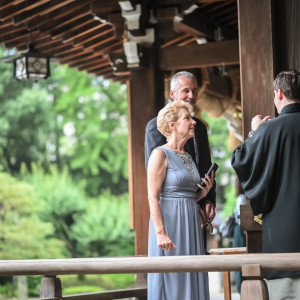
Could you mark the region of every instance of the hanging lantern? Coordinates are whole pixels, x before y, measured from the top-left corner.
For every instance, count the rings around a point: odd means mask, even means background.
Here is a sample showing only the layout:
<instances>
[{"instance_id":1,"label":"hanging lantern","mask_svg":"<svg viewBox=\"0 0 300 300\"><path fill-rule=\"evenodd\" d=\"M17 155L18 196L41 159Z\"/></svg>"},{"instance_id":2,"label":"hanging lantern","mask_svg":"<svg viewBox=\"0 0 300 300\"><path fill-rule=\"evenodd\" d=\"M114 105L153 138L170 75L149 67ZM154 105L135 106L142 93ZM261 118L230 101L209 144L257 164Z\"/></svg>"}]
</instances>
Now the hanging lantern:
<instances>
[{"instance_id":1,"label":"hanging lantern","mask_svg":"<svg viewBox=\"0 0 300 300\"><path fill-rule=\"evenodd\" d=\"M13 62L14 68L14 78L18 80L30 80L37 81L41 79L47 79L50 75L50 64L49 62L50 58L48 55L42 54L34 50L34 44L29 42L29 47L28 51L23 53L19 56L11 58L4 60L6 62Z\"/></svg>"}]
</instances>

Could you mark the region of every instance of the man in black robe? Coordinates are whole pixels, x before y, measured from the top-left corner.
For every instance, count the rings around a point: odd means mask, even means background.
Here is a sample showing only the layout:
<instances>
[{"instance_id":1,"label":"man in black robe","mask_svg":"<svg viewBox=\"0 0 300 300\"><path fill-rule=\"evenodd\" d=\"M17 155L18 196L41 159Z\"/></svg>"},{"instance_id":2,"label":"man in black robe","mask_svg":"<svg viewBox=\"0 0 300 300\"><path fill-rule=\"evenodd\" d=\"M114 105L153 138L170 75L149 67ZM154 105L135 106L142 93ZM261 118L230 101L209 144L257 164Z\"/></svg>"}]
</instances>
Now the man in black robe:
<instances>
[{"instance_id":1,"label":"man in black robe","mask_svg":"<svg viewBox=\"0 0 300 300\"><path fill-rule=\"evenodd\" d=\"M198 169L201 178L203 178L211 166L211 158L209 145L206 126L198 118L192 117L196 121L195 130L195 137L188 140L185 145L185 151L191 155ZM182 100L188 103L194 107L198 98L198 93L197 78L191 73L186 71L177 72L171 79L170 96L173 101ZM147 123L145 137L145 164L147 169L149 157L154 149L167 143L166 138L157 130L157 118L154 118ZM205 198L201 199L201 207L200 211L203 222L212 222L215 216L215 206L216 202L215 183Z\"/></svg>"},{"instance_id":2,"label":"man in black robe","mask_svg":"<svg viewBox=\"0 0 300 300\"><path fill-rule=\"evenodd\" d=\"M267 253L281 253L300 252L300 130L300 73L294 70L280 72L274 81L274 103L279 114L276 118L256 116L252 119L249 137L243 144L234 150L232 158L232 165L235 170L249 200L254 214L263 214L262 242L262 252ZM295 287L300 288L300 271L278 271L267 273L265 277L269 286L270 299L281 299L289 293L295 293ZM298 299L299 295L289 299Z\"/></svg>"}]
</instances>

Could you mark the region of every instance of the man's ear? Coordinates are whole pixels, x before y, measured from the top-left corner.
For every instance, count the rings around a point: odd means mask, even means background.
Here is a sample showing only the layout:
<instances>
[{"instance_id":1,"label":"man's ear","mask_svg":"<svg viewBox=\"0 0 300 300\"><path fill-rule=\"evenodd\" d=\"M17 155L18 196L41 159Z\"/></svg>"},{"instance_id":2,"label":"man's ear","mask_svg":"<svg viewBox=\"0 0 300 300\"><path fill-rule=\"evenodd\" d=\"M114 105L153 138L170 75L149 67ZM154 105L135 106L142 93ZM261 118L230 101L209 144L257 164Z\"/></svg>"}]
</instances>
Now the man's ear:
<instances>
[{"instance_id":1,"label":"man's ear","mask_svg":"<svg viewBox=\"0 0 300 300\"><path fill-rule=\"evenodd\" d=\"M279 100L282 100L284 95L281 89L278 89L277 91L277 95Z\"/></svg>"},{"instance_id":2,"label":"man's ear","mask_svg":"<svg viewBox=\"0 0 300 300\"><path fill-rule=\"evenodd\" d=\"M170 98L173 99L175 98L173 98L174 96L174 91L172 90L170 90L169 95L170 93Z\"/></svg>"}]
</instances>

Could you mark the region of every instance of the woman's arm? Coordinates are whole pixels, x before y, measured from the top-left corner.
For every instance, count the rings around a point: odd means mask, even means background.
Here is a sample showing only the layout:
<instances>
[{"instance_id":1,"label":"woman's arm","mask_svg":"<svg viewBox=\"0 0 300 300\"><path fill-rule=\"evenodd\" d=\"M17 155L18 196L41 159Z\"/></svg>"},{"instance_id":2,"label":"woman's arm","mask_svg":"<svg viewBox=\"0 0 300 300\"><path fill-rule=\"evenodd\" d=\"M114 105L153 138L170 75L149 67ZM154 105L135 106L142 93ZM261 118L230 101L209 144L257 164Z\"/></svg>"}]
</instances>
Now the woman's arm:
<instances>
[{"instance_id":1,"label":"woman's arm","mask_svg":"<svg viewBox=\"0 0 300 300\"><path fill-rule=\"evenodd\" d=\"M151 217L156 231L158 247L169 251L176 247L168 236L165 231L163 219L159 202L162 186L165 178L168 161L162 149L155 149L152 153L149 160L148 167L147 175L148 197Z\"/></svg>"}]
</instances>

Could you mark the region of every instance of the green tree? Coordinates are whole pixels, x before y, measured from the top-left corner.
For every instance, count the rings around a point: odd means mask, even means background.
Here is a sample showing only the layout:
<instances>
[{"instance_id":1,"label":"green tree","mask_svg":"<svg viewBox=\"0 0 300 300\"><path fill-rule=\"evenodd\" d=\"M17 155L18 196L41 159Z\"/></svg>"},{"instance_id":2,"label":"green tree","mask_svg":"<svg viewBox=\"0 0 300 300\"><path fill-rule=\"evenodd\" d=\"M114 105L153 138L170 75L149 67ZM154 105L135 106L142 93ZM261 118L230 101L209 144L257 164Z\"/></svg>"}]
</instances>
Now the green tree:
<instances>
[{"instance_id":1,"label":"green tree","mask_svg":"<svg viewBox=\"0 0 300 300\"><path fill-rule=\"evenodd\" d=\"M47 173L39 166L33 165L29 173L26 168L22 168L22 178L32 185L37 195L39 200L43 206L40 212L40 218L44 221L53 224L54 228L54 236L64 242L68 251L64 255L78 258L76 246L76 239L72 237L70 233L75 221L74 218L79 215L85 212L85 196L83 187L73 181L66 169L60 172L54 164Z\"/></svg>"},{"instance_id":2,"label":"green tree","mask_svg":"<svg viewBox=\"0 0 300 300\"><path fill-rule=\"evenodd\" d=\"M97 196L102 188L110 187L114 194L121 194L128 190L127 135L127 111L126 90L125 86L72 69L59 65L55 63L51 64L52 74L48 79L35 83L28 81L17 81L12 78L12 65L1 63L0 69L0 163L6 171L18 173L21 163L25 163L29 169L32 162L38 162L46 171L50 164L57 164L60 169L67 164L73 177L80 181L85 177L86 183L86 189L90 195ZM5 51L0 47L0 57L4 58Z\"/></svg>"},{"instance_id":3,"label":"green tree","mask_svg":"<svg viewBox=\"0 0 300 300\"><path fill-rule=\"evenodd\" d=\"M54 229L53 225L40 219L38 215L42 208L32 187L28 184L20 182L6 173L0 173L0 221L1 225L0 236L0 259L27 259L50 258L59 258L63 256L64 243L53 237Z\"/></svg>"},{"instance_id":4,"label":"green tree","mask_svg":"<svg viewBox=\"0 0 300 300\"><path fill-rule=\"evenodd\" d=\"M60 172L55 166L51 167L50 172L46 174L41 168L34 165L30 174L25 168L22 173L22 177L33 186L37 195L43 206L40 216L42 220L52 223L55 229L54 236L64 242L69 252L67 256L77 257L108 256L129 255L134 254L134 233L130 231L129 219L128 194L120 195L111 195L110 190L103 190L101 194L98 198L88 198L84 192L84 186L74 182L67 171Z\"/></svg>"},{"instance_id":5,"label":"green tree","mask_svg":"<svg viewBox=\"0 0 300 300\"><path fill-rule=\"evenodd\" d=\"M98 199L90 199L87 204L87 211L81 216L77 215L75 224L71 229L71 235L77 240L78 248L78 252L83 256L93 257L96 256L119 256L134 255L134 232L130 230L129 220L130 220L128 204L128 194L116 196L111 195L110 191L104 189Z\"/></svg>"},{"instance_id":6,"label":"green tree","mask_svg":"<svg viewBox=\"0 0 300 300\"><path fill-rule=\"evenodd\" d=\"M18 173L20 169L21 163L25 163L29 169L31 162L41 161L46 169L51 157L50 145L53 138L54 123L55 117L52 112L51 108L51 104L47 99L47 93L40 90L38 85L29 81L25 82L12 79L12 65L1 63L0 66L0 156L0 163L5 170L14 173ZM4 51L0 47L0 58L4 56Z\"/></svg>"},{"instance_id":7,"label":"green tree","mask_svg":"<svg viewBox=\"0 0 300 300\"><path fill-rule=\"evenodd\" d=\"M21 93L13 101L12 99L4 101L0 107L0 146L2 151L1 164L5 166L5 170L15 173L19 172L22 163L25 163L29 169L32 162L42 162L45 169L51 161L51 155L50 146L53 139L54 121L54 115L51 110L51 104L45 100L48 95L35 88L31 89L23 89Z\"/></svg>"},{"instance_id":8,"label":"green tree","mask_svg":"<svg viewBox=\"0 0 300 300\"><path fill-rule=\"evenodd\" d=\"M62 66L54 72L52 80L56 83L53 88L52 92L55 100L55 109L60 118L61 125L64 130L65 135L61 141L61 152L69 163L70 168L75 177L85 177L87 182L87 190L94 196L98 195L101 189L110 186L113 193L120 194L127 190L128 168L128 148L127 111L126 88L118 83L114 83L108 80L104 80L82 72Z\"/></svg>"}]
</instances>

